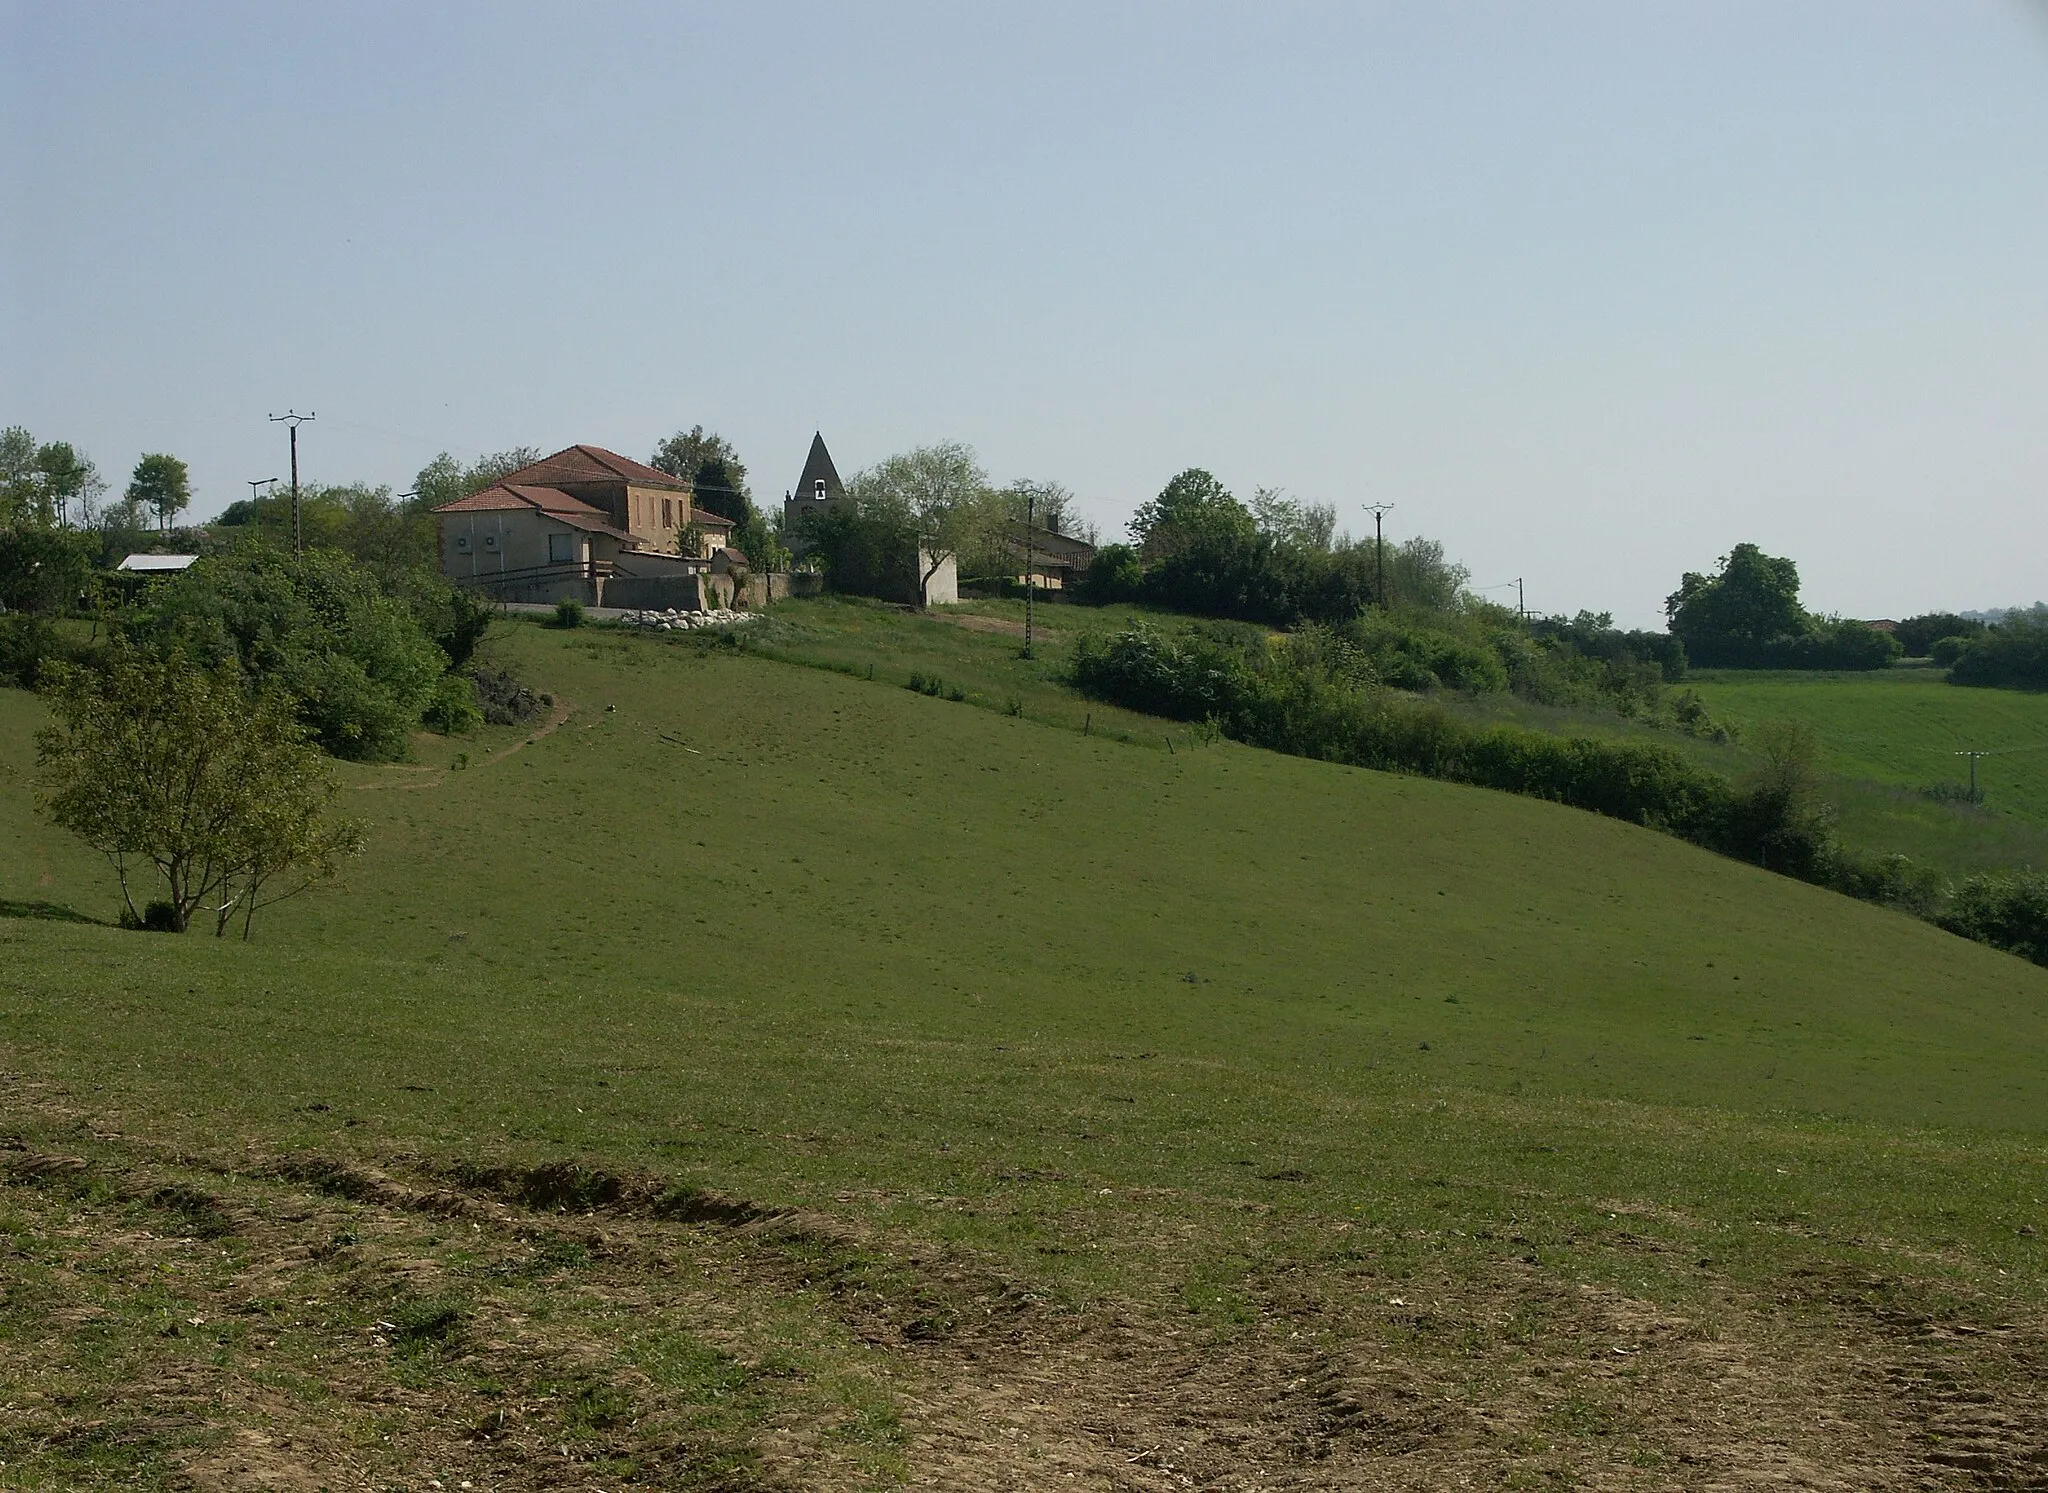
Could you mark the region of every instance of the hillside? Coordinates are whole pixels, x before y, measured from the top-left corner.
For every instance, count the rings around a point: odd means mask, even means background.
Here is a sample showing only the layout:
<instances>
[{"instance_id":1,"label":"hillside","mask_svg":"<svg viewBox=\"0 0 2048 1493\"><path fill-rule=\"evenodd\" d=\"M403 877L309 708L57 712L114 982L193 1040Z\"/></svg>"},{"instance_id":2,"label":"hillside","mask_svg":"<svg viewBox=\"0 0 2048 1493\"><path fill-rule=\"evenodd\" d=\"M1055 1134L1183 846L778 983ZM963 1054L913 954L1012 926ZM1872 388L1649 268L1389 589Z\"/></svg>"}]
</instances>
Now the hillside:
<instances>
[{"instance_id":1,"label":"hillside","mask_svg":"<svg viewBox=\"0 0 2048 1493\"><path fill-rule=\"evenodd\" d=\"M493 646L567 707L555 729L422 744L415 765L343 769L372 844L346 886L267 913L252 945L123 933L63 916L111 917L111 878L31 816L24 779L36 702L0 692L0 913L0 1001L5 1229L21 1274L0 1308L1 1459L30 1486L235 1481L234 1460L518 1486L748 1486L935 1478L945 1486L1266 1486L1747 1482L1799 1473L1818 1486L1919 1486L2041 1450L2041 1142L2048 1097L2048 971L1643 831L1533 801L1266 755L1078 703L991 651L978 708L870 681L665 639L514 626ZM956 624L904 618L897 669L926 668L918 638Z\"/></svg>"}]
</instances>

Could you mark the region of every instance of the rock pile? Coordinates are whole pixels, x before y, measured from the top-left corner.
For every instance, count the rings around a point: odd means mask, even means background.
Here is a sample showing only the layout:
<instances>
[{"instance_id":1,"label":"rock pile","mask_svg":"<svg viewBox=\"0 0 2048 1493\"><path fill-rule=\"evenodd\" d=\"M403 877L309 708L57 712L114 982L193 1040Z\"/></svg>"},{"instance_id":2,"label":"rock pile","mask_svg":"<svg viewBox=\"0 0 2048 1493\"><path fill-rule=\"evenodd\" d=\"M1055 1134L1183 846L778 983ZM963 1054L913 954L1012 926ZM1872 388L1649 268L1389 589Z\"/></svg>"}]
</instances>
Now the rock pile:
<instances>
[{"instance_id":1,"label":"rock pile","mask_svg":"<svg viewBox=\"0 0 2048 1493\"><path fill-rule=\"evenodd\" d=\"M689 611L677 609L631 611L620 618L625 624L655 630L684 630L742 625L758 620L762 614L723 608Z\"/></svg>"}]
</instances>

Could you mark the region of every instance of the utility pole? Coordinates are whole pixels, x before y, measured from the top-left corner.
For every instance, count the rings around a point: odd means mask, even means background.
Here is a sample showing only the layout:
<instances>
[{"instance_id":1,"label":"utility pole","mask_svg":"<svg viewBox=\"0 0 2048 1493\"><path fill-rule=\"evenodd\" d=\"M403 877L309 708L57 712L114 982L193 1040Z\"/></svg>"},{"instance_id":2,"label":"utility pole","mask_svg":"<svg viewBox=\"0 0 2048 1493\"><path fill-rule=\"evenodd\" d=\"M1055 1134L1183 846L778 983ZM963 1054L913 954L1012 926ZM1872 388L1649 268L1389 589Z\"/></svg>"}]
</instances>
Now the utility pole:
<instances>
[{"instance_id":1,"label":"utility pole","mask_svg":"<svg viewBox=\"0 0 2048 1493\"><path fill-rule=\"evenodd\" d=\"M1518 610L1525 627L1528 621L1528 614L1524 592L1523 579L1518 577L1516 582L1518 597Z\"/></svg>"},{"instance_id":2,"label":"utility pole","mask_svg":"<svg viewBox=\"0 0 2048 1493\"><path fill-rule=\"evenodd\" d=\"M1376 559L1376 584L1379 604L1384 611L1388 608L1384 561L1384 546L1382 526L1383 515L1395 506L1389 503L1367 505L1367 511L1372 514L1375 523Z\"/></svg>"},{"instance_id":3,"label":"utility pole","mask_svg":"<svg viewBox=\"0 0 2048 1493\"><path fill-rule=\"evenodd\" d=\"M1027 491L1026 571L1025 575L1026 595L1025 642L1021 657L1027 659L1033 658L1033 570L1035 559L1035 491Z\"/></svg>"},{"instance_id":4,"label":"utility pole","mask_svg":"<svg viewBox=\"0 0 2048 1493\"><path fill-rule=\"evenodd\" d=\"M301 417L291 410L284 416L268 416L272 423L287 423L289 431L294 549L295 555L303 553L303 535L301 513L297 447L297 434L299 425L317 418L313 412Z\"/></svg>"},{"instance_id":5,"label":"utility pole","mask_svg":"<svg viewBox=\"0 0 2048 1493\"><path fill-rule=\"evenodd\" d=\"M252 488L251 500L252 509L262 494L261 489L275 484L282 479L274 477L266 479L245 480L246 485Z\"/></svg>"},{"instance_id":6,"label":"utility pole","mask_svg":"<svg viewBox=\"0 0 2048 1493\"><path fill-rule=\"evenodd\" d=\"M1955 752L1954 755L1968 757L1970 764L1969 798L1972 803L1981 802L1978 786L1977 762L1980 757L1993 754L1987 750L1968 750Z\"/></svg>"}]
</instances>

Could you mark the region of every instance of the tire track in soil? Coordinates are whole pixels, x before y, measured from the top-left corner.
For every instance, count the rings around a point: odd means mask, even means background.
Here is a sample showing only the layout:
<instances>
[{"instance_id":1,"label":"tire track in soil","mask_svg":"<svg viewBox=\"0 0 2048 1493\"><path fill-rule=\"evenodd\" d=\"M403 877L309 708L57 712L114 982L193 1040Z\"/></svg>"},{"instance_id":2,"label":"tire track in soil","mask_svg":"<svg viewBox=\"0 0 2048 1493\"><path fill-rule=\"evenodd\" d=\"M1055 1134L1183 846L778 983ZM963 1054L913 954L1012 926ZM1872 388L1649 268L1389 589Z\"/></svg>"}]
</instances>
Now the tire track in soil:
<instances>
[{"instance_id":1,"label":"tire track in soil","mask_svg":"<svg viewBox=\"0 0 2048 1493\"><path fill-rule=\"evenodd\" d=\"M1337 1322L1310 1300L1269 1291L1270 1332L1216 1339L1124 1306L1060 1313L999 1272L908 1247L909 1264L881 1291L861 1258L887 1244L837 1221L568 1165L523 1169L431 1165L403 1156L376 1166L307 1155L228 1163L104 1135L115 1163L12 1146L0 1152L0 1179L13 1188L63 1187L92 1176L119 1198L172 1215L195 1238L237 1234L262 1246L250 1297L331 1249L339 1202L405 1219L457 1220L502 1243L575 1245L598 1263L584 1285L621 1309L688 1309L712 1336L740 1330L719 1290L822 1291L841 1324L896 1365L911 1485L979 1492L1051 1485L1139 1490L1424 1489L1529 1476L1585 1488L2048 1489L2048 1407L2041 1390L2042 1334L2016 1326L1989 1336L1900 1309L1890 1293L1829 1281L1807 1289L1833 1320L1788 1344L1779 1303L1726 1297L1718 1336L1632 1298L1562 1285L1509 1266L1476 1287L1447 1284L1429 1312L1364 1306ZM206 1413L231 1436L188 1468L196 1487L299 1486L282 1468L314 1465L337 1477L352 1463L344 1443L243 1386L193 1385L190 1369L141 1393L147 1413L181 1426ZM453 1433L418 1437L414 1462L481 1457L498 1487L578 1486L579 1466L546 1447L533 1404L459 1417ZM1391 1333L1500 1316L1537 1300L1570 1326L1550 1345L1522 1346L1478 1394L1458 1364L1389 1346ZM587 1375L617 1358L603 1339L560 1334L545 1341L482 1322L471 1356L515 1386ZM834 1486L818 1455L820 1428L802 1426L756 1442L757 1471L734 1487ZM334 1387L366 1409L436 1422L465 1407L348 1372ZM362 1289L432 1291L437 1266L384 1259ZM1591 1450L1558 1430L1566 1414L1589 1405L1611 1409L1616 1429ZM285 1192L251 1204L201 1184L242 1177ZM614 1438L611 1451L649 1453L674 1470L693 1453ZM679 1263L712 1287L678 1290Z\"/></svg>"}]
</instances>

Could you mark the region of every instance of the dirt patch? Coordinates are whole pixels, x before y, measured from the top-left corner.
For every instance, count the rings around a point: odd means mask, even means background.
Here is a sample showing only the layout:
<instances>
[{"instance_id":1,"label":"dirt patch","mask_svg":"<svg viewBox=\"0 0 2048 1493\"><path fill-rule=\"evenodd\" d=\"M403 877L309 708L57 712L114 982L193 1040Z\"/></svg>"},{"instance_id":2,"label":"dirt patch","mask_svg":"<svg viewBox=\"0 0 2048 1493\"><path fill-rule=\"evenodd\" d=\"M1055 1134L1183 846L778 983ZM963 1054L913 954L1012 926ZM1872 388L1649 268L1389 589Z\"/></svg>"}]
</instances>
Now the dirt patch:
<instances>
[{"instance_id":1,"label":"dirt patch","mask_svg":"<svg viewBox=\"0 0 2048 1493\"><path fill-rule=\"evenodd\" d=\"M1337 1287L1281 1275L1248 1282L1249 1318L1221 1322L1154 1305L1110 1301L1064 1310L985 1262L819 1217L570 1161L529 1167L385 1159L193 1157L102 1134L57 1150L18 1138L0 1153L5 1295L0 1297L0 1461L60 1485L82 1467L199 1489L420 1486L495 1488L830 1488L897 1483L974 1491L1046 1487L1237 1490L1390 1488L2048 1488L2048 1339L2037 1322L1977 1329L1909 1279L1815 1273L1769 1301L1712 1283L1698 1306L1680 1313L1509 1259L1481 1277L1375 1276L1368 1257Z\"/></svg>"},{"instance_id":2,"label":"dirt patch","mask_svg":"<svg viewBox=\"0 0 2048 1493\"><path fill-rule=\"evenodd\" d=\"M1001 618L973 614L957 614L941 609L930 614L942 620L971 631L1022 637L1026 633L1023 623ZM1047 630L1041 625L1038 630L1042 632Z\"/></svg>"}]
</instances>

